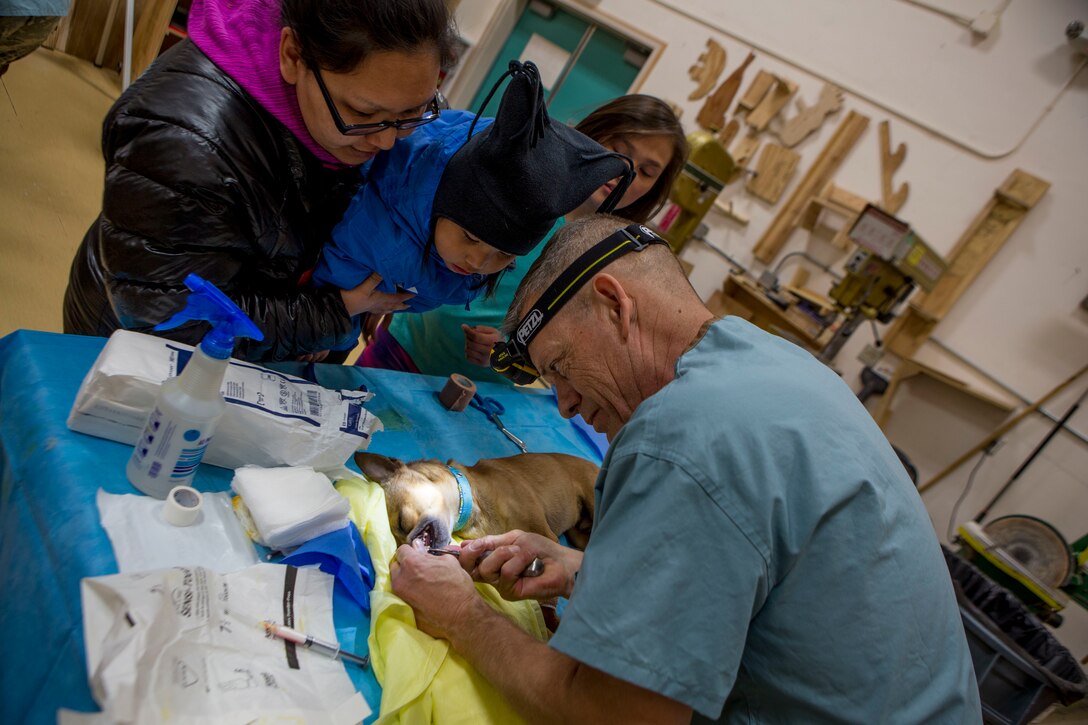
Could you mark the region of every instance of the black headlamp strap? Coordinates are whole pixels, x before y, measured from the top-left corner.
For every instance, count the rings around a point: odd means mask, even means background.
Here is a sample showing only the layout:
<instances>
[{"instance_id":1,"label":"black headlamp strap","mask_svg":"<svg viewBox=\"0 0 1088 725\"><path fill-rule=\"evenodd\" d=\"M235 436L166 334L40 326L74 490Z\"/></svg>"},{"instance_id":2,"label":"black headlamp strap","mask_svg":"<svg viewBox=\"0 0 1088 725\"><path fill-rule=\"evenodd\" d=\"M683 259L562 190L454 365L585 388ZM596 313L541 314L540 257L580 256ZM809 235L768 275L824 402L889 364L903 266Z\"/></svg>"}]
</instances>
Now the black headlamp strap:
<instances>
[{"instance_id":1,"label":"black headlamp strap","mask_svg":"<svg viewBox=\"0 0 1088 725\"><path fill-rule=\"evenodd\" d=\"M528 362L528 345L536 335L586 281L598 271L628 252L639 251L654 243L668 243L643 225L631 224L606 238L582 254L557 277L518 324L510 341L515 345L522 357Z\"/></svg>"}]
</instances>

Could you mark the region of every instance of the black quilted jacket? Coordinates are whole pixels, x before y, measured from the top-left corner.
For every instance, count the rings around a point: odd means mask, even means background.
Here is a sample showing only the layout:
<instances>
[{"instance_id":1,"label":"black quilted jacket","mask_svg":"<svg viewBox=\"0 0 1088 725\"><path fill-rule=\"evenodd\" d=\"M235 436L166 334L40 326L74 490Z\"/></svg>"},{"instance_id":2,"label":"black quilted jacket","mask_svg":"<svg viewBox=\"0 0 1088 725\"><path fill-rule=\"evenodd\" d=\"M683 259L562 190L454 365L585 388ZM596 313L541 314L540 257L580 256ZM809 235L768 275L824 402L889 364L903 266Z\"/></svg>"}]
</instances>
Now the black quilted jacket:
<instances>
[{"instance_id":1,"label":"black quilted jacket","mask_svg":"<svg viewBox=\"0 0 1088 725\"><path fill-rule=\"evenodd\" d=\"M64 302L64 332L104 336L121 327L145 332L183 307L186 295L184 276L193 272L216 284L255 321L265 334L264 342L240 341L234 356L250 360L285 360L351 340L351 321L335 288L315 290L300 283L314 264L333 226L338 222L361 178L357 169L328 170L283 126L188 40L169 50L123 94L106 117L102 134L107 177L102 211L87 233L75 257ZM208 329L205 323L191 323L161 334L194 345Z\"/></svg>"}]
</instances>

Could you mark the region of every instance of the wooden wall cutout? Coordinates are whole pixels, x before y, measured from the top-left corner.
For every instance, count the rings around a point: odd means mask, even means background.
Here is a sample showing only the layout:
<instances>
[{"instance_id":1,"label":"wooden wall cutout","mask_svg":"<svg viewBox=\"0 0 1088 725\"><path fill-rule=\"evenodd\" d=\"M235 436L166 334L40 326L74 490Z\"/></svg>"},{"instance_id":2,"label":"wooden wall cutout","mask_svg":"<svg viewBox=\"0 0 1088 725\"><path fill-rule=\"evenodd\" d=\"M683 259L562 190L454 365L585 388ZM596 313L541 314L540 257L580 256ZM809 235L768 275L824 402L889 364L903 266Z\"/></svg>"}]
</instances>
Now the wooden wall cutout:
<instances>
[{"instance_id":1,"label":"wooden wall cutout","mask_svg":"<svg viewBox=\"0 0 1088 725\"><path fill-rule=\"evenodd\" d=\"M754 155L759 146L760 142L758 134L752 133L748 133L734 144L733 149L729 152L735 163L735 167L730 177L726 180L726 184L731 183L744 174L748 163Z\"/></svg>"},{"instance_id":2,"label":"wooden wall cutout","mask_svg":"<svg viewBox=\"0 0 1088 725\"><path fill-rule=\"evenodd\" d=\"M795 172L800 159L799 154L784 147L776 144L769 143L764 145L755 172L755 176L749 179L746 186L748 192L761 199L771 204L777 203Z\"/></svg>"},{"instance_id":3,"label":"wooden wall cutout","mask_svg":"<svg viewBox=\"0 0 1088 725\"><path fill-rule=\"evenodd\" d=\"M707 39L706 50L699 57L696 63L690 67L688 73L690 78L697 83L696 89L688 96L688 100L693 101L701 99L713 88L725 66L726 60L726 52L722 46L713 39Z\"/></svg>"},{"instance_id":4,"label":"wooden wall cutout","mask_svg":"<svg viewBox=\"0 0 1088 725\"><path fill-rule=\"evenodd\" d=\"M774 75L764 70L760 70L746 92L738 102L737 111L745 111L750 112L761 102L775 81Z\"/></svg>"},{"instance_id":5,"label":"wooden wall cutout","mask_svg":"<svg viewBox=\"0 0 1088 725\"><path fill-rule=\"evenodd\" d=\"M760 102L747 116L747 124L757 132L762 132L773 118L778 114L797 90L797 84L775 75L773 86Z\"/></svg>"},{"instance_id":6,"label":"wooden wall cutout","mask_svg":"<svg viewBox=\"0 0 1088 725\"><path fill-rule=\"evenodd\" d=\"M725 127L725 114L732 102L742 81L745 70L755 58L754 53L749 53L746 59L736 68L707 100L697 116L697 122L703 127L713 131L719 131Z\"/></svg>"},{"instance_id":7,"label":"wooden wall cutout","mask_svg":"<svg viewBox=\"0 0 1088 725\"><path fill-rule=\"evenodd\" d=\"M718 139L724 148L728 148L739 131L740 125L739 121L735 118L732 118L726 125L718 135Z\"/></svg>"},{"instance_id":8,"label":"wooden wall cutout","mask_svg":"<svg viewBox=\"0 0 1088 725\"><path fill-rule=\"evenodd\" d=\"M869 118L854 111L850 111L804 176L789 198L753 249L754 257L765 264L772 262L798 225L799 217L811 198L817 194L830 180L868 125Z\"/></svg>"},{"instance_id":9,"label":"wooden wall cutout","mask_svg":"<svg viewBox=\"0 0 1088 725\"><path fill-rule=\"evenodd\" d=\"M892 177L904 161L906 153L906 143L900 143L893 154L891 150L889 122L885 120L879 124L879 132L882 196L882 208L889 213L894 215L901 208L909 193L909 183L902 183L893 193L892 186Z\"/></svg>"},{"instance_id":10,"label":"wooden wall cutout","mask_svg":"<svg viewBox=\"0 0 1088 725\"><path fill-rule=\"evenodd\" d=\"M795 102L798 109L798 113L783 123L779 129L772 129L786 147L794 147L805 138L820 128L828 116L837 112L841 107L843 96L842 90L831 84L824 84L815 105L808 107L800 97Z\"/></svg>"}]
</instances>

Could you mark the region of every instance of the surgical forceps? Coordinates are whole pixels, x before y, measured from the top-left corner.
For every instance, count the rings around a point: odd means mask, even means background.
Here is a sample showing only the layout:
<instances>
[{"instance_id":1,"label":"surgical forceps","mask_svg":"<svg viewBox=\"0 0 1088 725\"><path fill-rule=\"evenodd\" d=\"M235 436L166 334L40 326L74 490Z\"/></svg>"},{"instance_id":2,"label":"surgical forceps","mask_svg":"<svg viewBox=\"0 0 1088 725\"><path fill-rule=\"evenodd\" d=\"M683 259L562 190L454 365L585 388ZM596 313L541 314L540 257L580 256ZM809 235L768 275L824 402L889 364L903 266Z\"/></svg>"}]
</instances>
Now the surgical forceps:
<instances>
[{"instance_id":1,"label":"surgical forceps","mask_svg":"<svg viewBox=\"0 0 1088 725\"><path fill-rule=\"evenodd\" d=\"M495 399L484 396L476 395L469 401L471 406L483 412L500 431L524 453L529 452L523 441L506 428L499 416L505 413L505 409L503 405Z\"/></svg>"},{"instance_id":2,"label":"surgical forceps","mask_svg":"<svg viewBox=\"0 0 1088 725\"><path fill-rule=\"evenodd\" d=\"M543 561L539 558L535 558L526 568L521 575L523 577L537 577L543 573L544 565ZM431 547L426 550L430 555L439 556L445 554L460 558L460 551L442 548L437 548ZM478 561L481 561L489 555L491 551L486 551L479 557Z\"/></svg>"}]
</instances>

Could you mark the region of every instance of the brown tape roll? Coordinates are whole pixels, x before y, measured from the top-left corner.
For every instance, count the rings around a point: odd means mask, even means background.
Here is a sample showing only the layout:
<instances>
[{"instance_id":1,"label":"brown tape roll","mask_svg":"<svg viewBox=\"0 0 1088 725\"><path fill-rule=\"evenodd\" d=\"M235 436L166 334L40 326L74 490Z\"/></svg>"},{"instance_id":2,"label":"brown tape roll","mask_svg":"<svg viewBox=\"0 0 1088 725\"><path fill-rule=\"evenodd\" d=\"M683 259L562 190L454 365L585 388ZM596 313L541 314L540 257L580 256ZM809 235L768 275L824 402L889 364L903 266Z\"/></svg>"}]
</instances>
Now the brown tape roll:
<instances>
[{"instance_id":1,"label":"brown tape roll","mask_svg":"<svg viewBox=\"0 0 1088 725\"><path fill-rule=\"evenodd\" d=\"M455 373L450 376L439 395L439 399L443 406L452 411L463 411L469 404L476 391L476 385L465 376Z\"/></svg>"}]
</instances>

